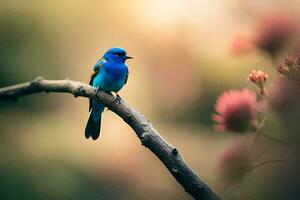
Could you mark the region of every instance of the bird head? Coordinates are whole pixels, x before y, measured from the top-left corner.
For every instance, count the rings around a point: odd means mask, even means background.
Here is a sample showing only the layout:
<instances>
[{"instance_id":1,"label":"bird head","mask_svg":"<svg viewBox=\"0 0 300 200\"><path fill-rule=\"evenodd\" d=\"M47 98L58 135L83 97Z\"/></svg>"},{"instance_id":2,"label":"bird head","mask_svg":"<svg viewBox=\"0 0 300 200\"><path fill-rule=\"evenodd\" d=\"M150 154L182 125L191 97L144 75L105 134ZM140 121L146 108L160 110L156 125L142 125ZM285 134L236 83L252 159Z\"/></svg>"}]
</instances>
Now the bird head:
<instances>
[{"instance_id":1,"label":"bird head","mask_svg":"<svg viewBox=\"0 0 300 200\"><path fill-rule=\"evenodd\" d=\"M132 59L132 57L127 55L126 51L124 49L120 48L112 48L110 49L105 53L103 57L108 61L110 62L117 63L126 63L124 62L128 59Z\"/></svg>"}]
</instances>

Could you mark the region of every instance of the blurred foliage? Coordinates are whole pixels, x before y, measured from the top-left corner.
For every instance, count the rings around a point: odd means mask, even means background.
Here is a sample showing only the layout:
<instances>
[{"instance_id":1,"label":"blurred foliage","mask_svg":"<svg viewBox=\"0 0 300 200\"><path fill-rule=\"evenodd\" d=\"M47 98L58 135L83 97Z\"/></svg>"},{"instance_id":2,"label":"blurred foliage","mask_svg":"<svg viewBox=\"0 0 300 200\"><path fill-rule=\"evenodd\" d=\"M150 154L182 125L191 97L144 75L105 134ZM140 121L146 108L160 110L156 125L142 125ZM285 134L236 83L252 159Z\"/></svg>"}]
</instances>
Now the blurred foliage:
<instances>
[{"instance_id":1,"label":"blurred foliage","mask_svg":"<svg viewBox=\"0 0 300 200\"><path fill-rule=\"evenodd\" d=\"M123 199L122 194L125 188L115 187L116 183L102 181L96 176L89 175L73 166L70 166L70 164L56 161L44 160L39 160L37 164L31 161L31 163L25 160L12 167L7 162L6 167L0 167L0 193L1 199L24 199L28 200L41 199L72 199L76 200L87 199Z\"/></svg>"},{"instance_id":2,"label":"blurred foliage","mask_svg":"<svg viewBox=\"0 0 300 200\"><path fill-rule=\"evenodd\" d=\"M47 34L43 23L38 17L27 13L8 11L0 9L0 63L1 69L0 78L0 86L5 86L31 80L37 76L45 76L51 78L57 77L59 75L58 66L59 66L55 44L52 37ZM27 97L18 104L13 106L17 106L21 109L31 111L45 109L49 108L49 99L42 98L34 97ZM3 109L13 104L7 103L0 102L0 108Z\"/></svg>"},{"instance_id":3,"label":"blurred foliage","mask_svg":"<svg viewBox=\"0 0 300 200\"><path fill-rule=\"evenodd\" d=\"M160 109L161 114L161 118L174 123L178 123L181 125L192 124L205 126L209 128L214 124L211 118L211 115L214 111L215 100L223 90L230 88L229 86L223 85L218 85L214 84L212 87L209 80L204 80L199 84L201 88L201 91L205 91L203 95L202 93L195 94L195 97L187 104L182 105L182 107L177 107L174 113L174 107L164 107Z\"/></svg>"}]
</instances>

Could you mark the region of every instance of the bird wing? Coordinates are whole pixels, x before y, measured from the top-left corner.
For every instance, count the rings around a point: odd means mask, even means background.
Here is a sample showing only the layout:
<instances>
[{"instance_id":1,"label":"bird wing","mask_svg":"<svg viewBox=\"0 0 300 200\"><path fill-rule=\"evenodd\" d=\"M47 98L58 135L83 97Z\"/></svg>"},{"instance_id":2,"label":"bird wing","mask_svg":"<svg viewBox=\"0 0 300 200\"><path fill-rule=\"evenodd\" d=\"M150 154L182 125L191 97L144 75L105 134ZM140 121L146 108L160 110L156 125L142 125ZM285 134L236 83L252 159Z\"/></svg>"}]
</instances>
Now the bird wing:
<instances>
[{"instance_id":1,"label":"bird wing","mask_svg":"<svg viewBox=\"0 0 300 200\"><path fill-rule=\"evenodd\" d=\"M126 84L128 79L129 73L129 71L127 71L126 78L124 84Z\"/></svg>"},{"instance_id":2,"label":"bird wing","mask_svg":"<svg viewBox=\"0 0 300 200\"><path fill-rule=\"evenodd\" d=\"M104 58L101 58L101 59L97 61L98 62L94 65L93 69L94 71L98 71L102 68L103 64L107 62L108 61Z\"/></svg>"},{"instance_id":3,"label":"bird wing","mask_svg":"<svg viewBox=\"0 0 300 200\"><path fill-rule=\"evenodd\" d=\"M90 79L89 85L93 86L93 81L96 76L100 71L101 70L104 63L107 62L105 58L101 58L94 66L93 68L93 72ZM92 100L90 98L89 101L89 111L91 110L93 106L92 104Z\"/></svg>"}]
</instances>

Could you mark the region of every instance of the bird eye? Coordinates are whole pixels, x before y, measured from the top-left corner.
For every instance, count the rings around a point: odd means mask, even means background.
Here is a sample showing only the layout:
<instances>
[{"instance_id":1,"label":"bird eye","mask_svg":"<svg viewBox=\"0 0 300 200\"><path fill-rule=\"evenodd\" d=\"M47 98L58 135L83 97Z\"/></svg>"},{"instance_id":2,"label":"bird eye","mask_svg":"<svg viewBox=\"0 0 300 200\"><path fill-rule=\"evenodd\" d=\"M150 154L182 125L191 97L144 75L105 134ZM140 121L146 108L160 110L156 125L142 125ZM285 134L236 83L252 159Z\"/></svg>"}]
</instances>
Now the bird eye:
<instances>
[{"instance_id":1,"label":"bird eye","mask_svg":"<svg viewBox=\"0 0 300 200\"><path fill-rule=\"evenodd\" d=\"M117 52L113 54L115 54L115 55L120 57L124 57L126 53L124 52Z\"/></svg>"}]
</instances>

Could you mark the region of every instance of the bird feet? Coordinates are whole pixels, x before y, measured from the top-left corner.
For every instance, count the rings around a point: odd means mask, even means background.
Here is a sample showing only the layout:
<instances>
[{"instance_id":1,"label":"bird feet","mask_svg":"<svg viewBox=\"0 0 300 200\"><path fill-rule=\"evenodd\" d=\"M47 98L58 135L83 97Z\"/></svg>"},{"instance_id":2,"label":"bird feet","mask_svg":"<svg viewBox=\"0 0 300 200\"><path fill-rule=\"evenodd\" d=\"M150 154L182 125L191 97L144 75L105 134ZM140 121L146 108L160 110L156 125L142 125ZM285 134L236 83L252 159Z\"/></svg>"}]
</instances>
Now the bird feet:
<instances>
[{"instance_id":1,"label":"bird feet","mask_svg":"<svg viewBox=\"0 0 300 200\"><path fill-rule=\"evenodd\" d=\"M114 103L119 104L122 99L121 98L117 93L116 96L113 100L112 103Z\"/></svg>"},{"instance_id":2,"label":"bird feet","mask_svg":"<svg viewBox=\"0 0 300 200\"><path fill-rule=\"evenodd\" d=\"M96 92L97 94L100 90L100 88L98 87L96 87Z\"/></svg>"}]
</instances>

